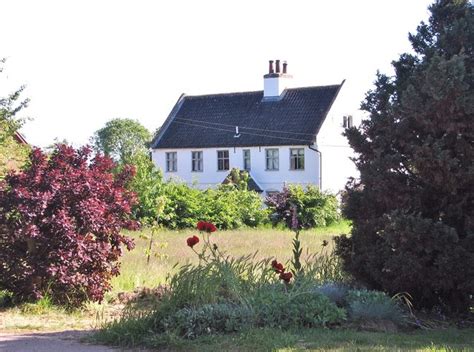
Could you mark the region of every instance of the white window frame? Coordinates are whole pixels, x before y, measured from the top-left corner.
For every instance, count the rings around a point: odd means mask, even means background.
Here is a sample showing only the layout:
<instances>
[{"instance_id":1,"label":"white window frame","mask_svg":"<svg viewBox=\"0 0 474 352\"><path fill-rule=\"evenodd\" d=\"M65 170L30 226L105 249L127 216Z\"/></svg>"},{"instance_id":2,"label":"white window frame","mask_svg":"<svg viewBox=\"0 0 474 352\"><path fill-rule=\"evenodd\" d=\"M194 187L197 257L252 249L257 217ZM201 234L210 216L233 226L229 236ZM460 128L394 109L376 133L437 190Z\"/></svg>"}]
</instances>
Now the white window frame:
<instances>
[{"instance_id":1,"label":"white window frame","mask_svg":"<svg viewBox=\"0 0 474 352\"><path fill-rule=\"evenodd\" d=\"M278 171L279 169L279 149L277 148L269 148L265 149L265 165L266 171Z\"/></svg>"},{"instance_id":2,"label":"white window frame","mask_svg":"<svg viewBox=\"0 0 474 352\"><path fill-rule=\"evenodd\" d=\"M177 152L166 152L166 172L177 172Z\"/></svg>"},{"instance_id":3,"label":"white window frame","mask_svg":"<svg viewBox=\"0 0 474 352\"><path fill-rule=\"evenodd\" d=\"M290 170L295 171L301 171L305 169L305 152L304 148L290 148ZM293 163L293 160L295 160L295 163Z\"/></svg>"},{"instance_id":4,"label":"white window frame","mask_svg":"<svg viewBox=\"0 0 474 352\"><path fill-rule=\"evenodd\" d=\"M228 171L230 168L230 155L229 150L217 150L217 170L220 171ZM220 153L224 153L224 156L222 157L219 156ZM220 166L222 161L222 169Z\"/></svg>"},{"instance_id":5,"label":"white window frame","mask_svg":"<svg viewBox=\"0 0 474 352\"><path fill-rule=\"evenodd\" d=\"M243 169L247 171L250 171L251 169L251 150L249 149L243 149ZM248 153L247 155L245 154Z\"/></svg>"},{"instance_id":6,"label":"white window frame","mask_svg":"<svg viewBox=\"0 0 474 352\"><path fill-rule=\"evenodd\" d=\"M203 151L191 151L191 171L194 172L203 172Z\"/></svg>"}]
</instances>

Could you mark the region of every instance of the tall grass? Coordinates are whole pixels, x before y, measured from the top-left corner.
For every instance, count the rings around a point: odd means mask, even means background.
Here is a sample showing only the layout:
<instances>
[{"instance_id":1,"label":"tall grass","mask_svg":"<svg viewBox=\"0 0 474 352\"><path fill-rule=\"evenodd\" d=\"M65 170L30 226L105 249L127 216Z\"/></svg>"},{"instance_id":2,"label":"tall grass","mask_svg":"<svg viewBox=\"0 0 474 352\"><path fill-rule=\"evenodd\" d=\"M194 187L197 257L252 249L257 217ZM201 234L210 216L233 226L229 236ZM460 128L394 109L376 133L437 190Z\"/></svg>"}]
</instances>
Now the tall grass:
<instances>
[{"instance_id":1,"label":"tall grass","mask_svg":"<svg viewBox=\"0 0 474 352\"><path fill-rule=\"evenodd\" d=\"M176 273L179 268L174 266L177 262L181 265L194 264L198 261L194 254L186 245L186 238L193 235L197 234L197 230L186 230L178 231L162 230L155 236L153 254L147 266L145 253L149 241L144 238L143 234L147 234L152 231L146 228L139 231L125 233L135 239L136 247L133 251L125 253L122 259L121 274L112 280L113 292L107 296L113 296L122 291L131 291L138 287L153 287L164 283L168 274ZM291 249L294 233L288 230L268 228L262 228L256 229L246 228L241 230L219 231L212 234L212 240L221 248L225 248L228 254L236 258L244 256L257 252L254 259L258 261L263 259L273 257L284 263L291 259ZM301 244L305 251L303 260L307 260L315 253L319 253L323 248L323 241L330 243L326 250L331 250L333 236L350 232L350 223L346 220L324 228L320 228L302 231L300 235Z\"/></svg>"}]
</instances>

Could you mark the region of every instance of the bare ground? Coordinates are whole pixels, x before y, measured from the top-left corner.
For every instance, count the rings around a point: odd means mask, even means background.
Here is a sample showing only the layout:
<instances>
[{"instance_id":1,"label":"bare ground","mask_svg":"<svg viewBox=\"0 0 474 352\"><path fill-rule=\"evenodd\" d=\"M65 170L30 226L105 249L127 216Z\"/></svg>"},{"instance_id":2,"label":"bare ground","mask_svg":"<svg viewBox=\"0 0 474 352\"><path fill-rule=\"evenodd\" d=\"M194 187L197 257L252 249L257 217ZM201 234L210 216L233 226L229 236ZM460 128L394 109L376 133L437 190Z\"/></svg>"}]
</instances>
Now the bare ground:
<instances>
[{"instance_id":1,"label":"bare ground","mask_svg":"<svg viewBox=\"0 0 474 352\"><path fill-rule=\"evenodd\" d=\"M82 339L92 332L89 331L62 331L64 332L41 333L0 333L0 352L112 352L123 351L125 350L112 348L104 346L92 345L80 341Z\"/></svg>"}]
</instances>

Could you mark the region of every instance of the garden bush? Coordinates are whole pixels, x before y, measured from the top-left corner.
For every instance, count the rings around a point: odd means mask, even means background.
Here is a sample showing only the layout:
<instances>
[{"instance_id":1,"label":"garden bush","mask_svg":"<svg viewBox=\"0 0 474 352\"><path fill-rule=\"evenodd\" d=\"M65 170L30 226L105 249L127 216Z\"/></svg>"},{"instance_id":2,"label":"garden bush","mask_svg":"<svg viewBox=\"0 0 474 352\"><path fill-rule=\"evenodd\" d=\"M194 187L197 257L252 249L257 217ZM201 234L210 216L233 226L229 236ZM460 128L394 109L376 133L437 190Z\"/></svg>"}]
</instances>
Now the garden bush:
<instances>
[{"instance_id":1,"label":"garden bush","mask_svg":"<svg viewBox=\"0 0 474 352\"><path fill-rule=\"evenodd\" d=\"M183 183L179 183L171 181L164 185L163 195L165 199L165 208L163 214L160 218L160 223L171 229L192 227L197 221L202 220L211 221L221 229L233 229L245 226L257 226L266 222L268 218L267 213L263 206L261 198L256 192L237 188L233 185L221 185L216 189L200 190L190 187Z\"/></svg>"},{"instance_id":2,"label":"garden bush","mask_svg":"<svg viewBox=\"0 0 474 352\"><path fill-rule=\"evenodd\" d=\"M299 185L290 185L279 192L266 197L265 203L268 207L274 223L282 222L291 228L292 216L292 208L297 209L297 219L300 228L305 228L322 227L327 226L339 220L340 216L338 209L338 202L335 195L325 192L320 191L319 188L310 185L305 188Z\"/></svg>"},{"instance_id":3,"label":"garden bush","mask_svg":"<svg viewBox=\"0 0 474 352\"><path fill-rule=\"evenodd\" d=\"M396 300L393 299L379 291L359 290L349 290L346 297L346 301L348 306L349 317L354 321L381 321L383 320L392 322L397 325L403 324L406 320L401 307Z\"/></svg>"},{"instance_id":4,"label":"garden bush","mask_svg":"<svg viewBox=\"0 0 474 352\"><path fill-rule=\"evenodd\" d=\"M161 170L155 167L154 163L150 159L148 155L141 153L136 153L133 158L130 164L133 165L136 171L135 175L128 185L128 189L136 194L137 201L132 208L132 214L134 218L142 223L142 224L151 225L158 220L158 217L162 215L160 212L160 207L163 200L164 189L166 185L164 182ZM118 168L119 170L126 166L123 165Z\"/></svg>"},{"instance_id":5,"label":"garden bush","mask_svg":"<svg viewBox=\"0 0 474 352\"><path fill-rule=\"evenodd\" d=\"M339 307L347 306L347 296L349 288L344 284L336 282L328 282L322 285L314 287L314 291L319 293L327 297L328 299Z\"/></svg>"},{"instance_id":6,"label":"garden bush","mask_svg":"<svg viewBox=\"0 0 474 352\"><path fill-rule=\"evenodd\" d=\"M15 300L36 300L47 294L54 302L75 305L89 299L98 301L102 300L105 292L110 289L110 279L119 274L119 260L123 245L129 249L133 248L132 240L120 234L122 228L136 226L129 216L136 197L124 188L133 175L133 169L127 168L115 176L112 172L114 165L111 159L99 155L90 161L91 150L86 147L77 150L65 145L57 145L50 158L37 148L30 155L30 167L17 174L10 173L0 185L0 290L5 289L13 293Z\"/></svg>"},{"instance_id":7,"label":"garden bush","mask_svg":"<svg viewBox=\"0 0 474 352\"><path fill-rule=\"evenodd\" d=\"M344 309L338 307L325 296L317 292L312 291L308 291L297 286L295 286L288 290L281 284L275 285L267 285L255 292L250 301L256 316L256 325L264 327L277 327L281 328L296 327L322 327L331 325L342 322L345 318L346 314Z\"/></svg>"},{"instance_id":8,"label":"garden bush","mask_svg":"<svg viewBox=\"0 0 474 352\"><path fill-rule=\"evenodd\" d=\"M215 304L206 304L196 308L192 307L183 308L165 319L163 323L164 328L167 333L172 333L185 338L195 338L203 335L207 335L217 333L228 333L240 331L254 326L255 315L253 311L250 307L243 305L238 305L231 303L219 303Z\"/></svg>"}]
</instances>

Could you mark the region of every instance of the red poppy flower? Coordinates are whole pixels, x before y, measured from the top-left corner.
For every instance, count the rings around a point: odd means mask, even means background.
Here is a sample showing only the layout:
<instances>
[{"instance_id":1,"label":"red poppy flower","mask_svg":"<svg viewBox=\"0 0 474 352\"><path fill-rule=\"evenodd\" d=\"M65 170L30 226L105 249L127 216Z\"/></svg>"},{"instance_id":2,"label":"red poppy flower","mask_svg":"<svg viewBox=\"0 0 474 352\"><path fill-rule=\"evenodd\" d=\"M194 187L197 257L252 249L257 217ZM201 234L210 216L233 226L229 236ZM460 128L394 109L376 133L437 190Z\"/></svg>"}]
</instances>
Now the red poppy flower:
<instances>
[{"instance_id":1,"label":"red poppy flower","mask_svg":"<svg viewBox=\"0 0 474 352\"><path fill-rule=\"evenodd\" d=\"M217 231L217 229L215 225L209 222L201 221L200 220L197 224L197 229L200 231L202 231L210 233Z\"/></svg>"},{"instance_id":2,"label":"red poppy flower","mask_svg":"<svg viewBox=\"0 0 474 352\"><path fill-rule=\"evenodd\" d=\"M292 273L288 272L284 273L286 272L281 272L279 277L281 277L279 278L287 283L289 283L292 277L293 277Z\"/></svg>"},{"instance_id":3,"label":"red poppy flower","mask_svg":"<svg viewBox=\"0 0 474 352\"><path fill-rule=\"evenodd\" d=\"M193 248L193 246L197 244L200 241L198 237L196 236L192 236L187 239L187 245L192 248Z\"/></svg>"},{"instance_id":4,"label":"red poppy flower","mask_svg":"<svg viewBox=\"0 0 474 352\"><path fill-rule=\"evenodd\" d=\"M284 268L282 264L277 262L276 260L273 260L271 264L273 269L278 273L282 273L284 272Z\"/></svg>"}]
</instances>

